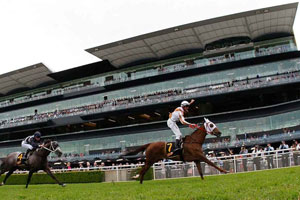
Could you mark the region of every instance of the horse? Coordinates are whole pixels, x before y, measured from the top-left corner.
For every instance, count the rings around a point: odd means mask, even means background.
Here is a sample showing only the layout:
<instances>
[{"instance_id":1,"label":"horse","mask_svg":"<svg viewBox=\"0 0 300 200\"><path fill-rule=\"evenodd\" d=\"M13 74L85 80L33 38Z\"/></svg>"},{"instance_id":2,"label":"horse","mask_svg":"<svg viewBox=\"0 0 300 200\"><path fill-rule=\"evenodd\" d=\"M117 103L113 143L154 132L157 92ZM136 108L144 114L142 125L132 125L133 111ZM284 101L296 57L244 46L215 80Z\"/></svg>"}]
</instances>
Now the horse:
<instances>
[{"instance_id":1,"label":"horse","mask_svg":"<svg viewBox=\"0 0 300 200\"><path fill-rule=\"evenodd\" d=\"M47 158L50 153L53 152L60 157L62 154L62 152L57 141L45 140L41 147L34 151L29 157L26 164L19 164L18 162L18 158L21 153L22 152L15 152L11 153L6 157L1 159L0 162L0 175L6 172L8 172L0 186L5 185L5 184L7 180L14 171L18 169L21 170L28 170L29 172L27 180L26 187L27 189L29 184L33 173L39 171L37 170L42 170L44 171L53 179L60 185L65 188L65 184L60 182L56 178L52 173L49 167Z\"/></svg>"},{"instance_id":2,"label":"horse","mask_svg":"<svg viewBox=\"0 0 300 200\"><path fill-rule=\"evenodd\" d=\"M221 136L221 133L214 123L205 118L204 119L204 123L200 126L194 127L197 128L192 134L187 136L183 139L182 150L182 155L179 155L172 157L169 156L166 150L167 143L162 141L158 142L149 143L142 146L134 150L132 150L124 154L123 156L136 155L137 153L146 151L146 159L145 164L137 177L140 177L140 183L143 184L144 175L153 164L161 160L166 159L171 159L177 161L195 162L197 168L202 180L204 179L200 163L202 161L206 163L220 171L224 173L228 173L227 171L217 166L212 162L208 160L203 152L202 146L207 134L210 134L219 137Z\"/></svg>"}]
</instances>

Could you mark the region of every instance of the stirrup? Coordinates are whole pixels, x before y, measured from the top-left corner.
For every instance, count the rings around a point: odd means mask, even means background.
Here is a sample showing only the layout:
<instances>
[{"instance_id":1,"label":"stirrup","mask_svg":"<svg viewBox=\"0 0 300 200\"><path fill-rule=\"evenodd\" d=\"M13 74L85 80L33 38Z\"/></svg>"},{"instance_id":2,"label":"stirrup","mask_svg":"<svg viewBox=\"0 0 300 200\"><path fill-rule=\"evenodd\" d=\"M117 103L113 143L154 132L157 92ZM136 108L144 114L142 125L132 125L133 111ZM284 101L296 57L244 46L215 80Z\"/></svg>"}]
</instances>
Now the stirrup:
<instances>
[{"instance_id":1,"label":"stirrup","mask_svg":"<svg viewBox=\"0 0 300 200\"><path fill-rule=\"evenodd\" d=\"M27 158L24 156L20 161L19 165L20 164L26 164L27 162Z\"/></svg>"},{"instance_id":2,"label":"stirrup","mask_svg":"<svg viewBox=\"0 0 300 200\"><path fill-rule=\"evenodd\" d=\"M180 148L174 149L173 153L176 154L182 150L181 146Z\"/></svg>"},{"instance_id":3,"label":"stirrup","mask_svg":"<svg viewBox=\"0 0 300 200\"><path fill-rule=\"evenodd\" d=\"M182 150L182 148L178 148L176 149L175 149L170 153L166 156L170 157L173 157L181 154Z\"/></svg>"}]
</instances>

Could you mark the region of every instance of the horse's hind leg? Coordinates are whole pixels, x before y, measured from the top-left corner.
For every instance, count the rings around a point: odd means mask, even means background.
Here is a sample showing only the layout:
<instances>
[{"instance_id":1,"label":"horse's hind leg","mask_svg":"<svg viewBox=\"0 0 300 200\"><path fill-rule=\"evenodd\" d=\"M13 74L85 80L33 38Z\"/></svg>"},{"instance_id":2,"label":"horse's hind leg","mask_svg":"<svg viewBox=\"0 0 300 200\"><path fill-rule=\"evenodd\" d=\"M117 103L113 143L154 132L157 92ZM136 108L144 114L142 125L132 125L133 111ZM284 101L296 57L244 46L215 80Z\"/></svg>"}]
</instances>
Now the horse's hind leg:
<instances>
[{"instance_id":1,"label":"horse's hind leg","mask_svg":"<svg viewBox=\"0 0 300 200\"><path fill-rule=\"evenodd\" d=\"M12 169L6 174L5 179L4 179L2 184L4 185L9 177L15 170L16 169Z\"/></svg>"},{"instance_id":2,"label":"horse's hind leg","mask_svg":"<svg viewBox=\"0 0 300 200\"><path fill-rule=\"evenodd\" d=\"M0 179L1 177L1 176L3 173L0 169ZM0 185L1 187L3 184L3 182L1 182Z\"/></svg>"},{"instance_id":3,"label":"horse's hind leg","mask_svg":"<svg viewBox=\"0 0 300 200\"><path fill-rule=\"evenodd\" d=\"M204 179L201 166L200 161L195 161L196 166L198 170L199 176L200 174L202 181Z\"/></svg>"},{"instance_id":4,"label":"horse's hind leg","mask_svg":"<svg viewBox=\"0 0 300 200\"><path fill-rule=\"evenodd\" d=\"M140 172L140 177L139 175L140 179L140 184L144 183L143 182L144 176L150 167L152 165L150 163L146 162L146 163Z\"/></svg>"}]
</instances>

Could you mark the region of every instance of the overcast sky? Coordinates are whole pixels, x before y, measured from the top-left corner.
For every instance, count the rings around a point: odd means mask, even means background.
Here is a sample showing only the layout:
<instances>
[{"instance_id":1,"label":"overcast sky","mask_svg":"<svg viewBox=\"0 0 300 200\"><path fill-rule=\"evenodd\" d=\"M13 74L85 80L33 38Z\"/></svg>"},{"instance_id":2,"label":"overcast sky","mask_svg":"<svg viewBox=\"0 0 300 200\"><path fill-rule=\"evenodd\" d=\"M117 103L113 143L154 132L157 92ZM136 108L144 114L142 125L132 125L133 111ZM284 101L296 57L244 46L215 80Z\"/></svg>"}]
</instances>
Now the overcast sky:
<instances>
[{"instance_id":1,"label":"overcast sky","mask_svg":"<svg viewBox=\"0 0 300 200\"><path fill-rule=\"evenodd\" d=\"M51 70L55 72L98 61L100 59L86 52L85 49L143 34L175 26L230 14L261 8L279 5L289 3L298 2L298 0L211 0L118 0L120 1L112 0L0 0L0 28L1 32L0 36L0 74L42 62ZM300 27L299 12L298 10L294 24L294 30L298 44L300 40Z\"/></svg>"}]
</instances>

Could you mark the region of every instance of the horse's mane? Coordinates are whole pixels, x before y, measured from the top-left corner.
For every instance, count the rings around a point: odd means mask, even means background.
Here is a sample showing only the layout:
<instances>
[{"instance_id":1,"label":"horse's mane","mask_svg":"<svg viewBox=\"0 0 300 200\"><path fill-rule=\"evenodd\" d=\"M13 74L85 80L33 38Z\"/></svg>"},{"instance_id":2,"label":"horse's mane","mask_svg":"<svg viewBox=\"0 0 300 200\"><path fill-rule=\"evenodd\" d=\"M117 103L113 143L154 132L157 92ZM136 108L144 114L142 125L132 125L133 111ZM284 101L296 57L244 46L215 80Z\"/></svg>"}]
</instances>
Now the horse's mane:
<instances>
[{"instance_id":1,"label":"horse's mane","mask_svg":"<svg viewBox=\"0 0 300 200\"><path fill-rule=\"evenodd\" d=\"M183 138L183 141L188 141L190 137L191 139L192 137L198 130L199 129L195 129L191 134L187 135ZM198 126L200 127L204 125L204 123L199 123Z\"/></svg>"},{"instance_id":2,"label":"horse's mane","mask_svg":"<svg viewBox=\"0 0 300 200\"><path fill-rule=\"evenodd\" d=\"M199 123L197 124L199 127L204 126L204 121L203 123ZM198 129L196 129L189 135L193 135L197 130L198 132Z\"/></svg>"},{"instance_id":3,"label":"horse's mane","mask_svg":"<svg viewBox=\"0 0 300 200\"><path fill-rule=\"evenodd\" d=\"M43 142L43 144L47 144L51 142L53 140L49 139L45 139Z\"/></svg>"}]
</instances>

